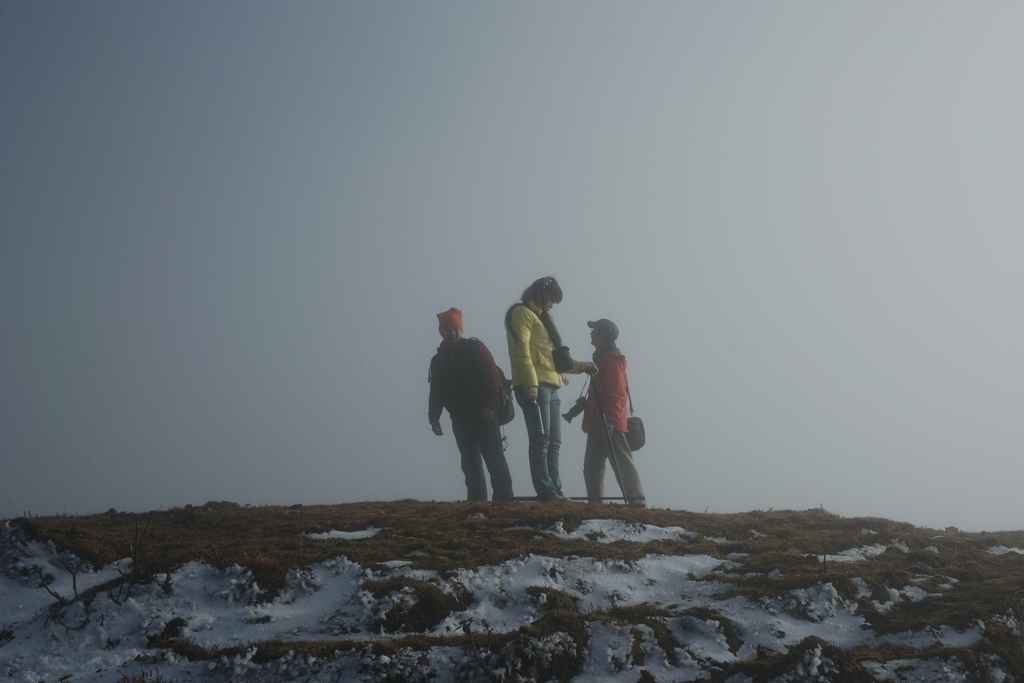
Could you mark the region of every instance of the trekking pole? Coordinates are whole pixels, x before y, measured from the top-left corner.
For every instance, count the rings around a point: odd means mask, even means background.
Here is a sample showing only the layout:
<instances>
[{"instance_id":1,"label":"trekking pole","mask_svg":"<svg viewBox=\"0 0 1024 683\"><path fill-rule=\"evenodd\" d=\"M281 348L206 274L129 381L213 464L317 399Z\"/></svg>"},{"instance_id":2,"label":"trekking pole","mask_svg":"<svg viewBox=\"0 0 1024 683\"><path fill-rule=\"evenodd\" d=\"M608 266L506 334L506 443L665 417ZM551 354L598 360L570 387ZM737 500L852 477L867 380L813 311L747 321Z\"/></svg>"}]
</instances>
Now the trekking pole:
<instances>
[{"instance_id":1,"label":"trekking pole","mask_svg":"<svg viewBox=\"0 0 1024 683\"><path fill-rule=\"evenodd\" d=\"M619 487L623 494L623 499L628 503L625 497L625 492L618 469L616 455L611 434L612 427L607 421L600 397L600 389L596 383L592 380L591 385L594 389L594 393L598 409L601 414L602 422L601 428L605 435L609 450L609 459Z\"/></svg>"}]
</instances>

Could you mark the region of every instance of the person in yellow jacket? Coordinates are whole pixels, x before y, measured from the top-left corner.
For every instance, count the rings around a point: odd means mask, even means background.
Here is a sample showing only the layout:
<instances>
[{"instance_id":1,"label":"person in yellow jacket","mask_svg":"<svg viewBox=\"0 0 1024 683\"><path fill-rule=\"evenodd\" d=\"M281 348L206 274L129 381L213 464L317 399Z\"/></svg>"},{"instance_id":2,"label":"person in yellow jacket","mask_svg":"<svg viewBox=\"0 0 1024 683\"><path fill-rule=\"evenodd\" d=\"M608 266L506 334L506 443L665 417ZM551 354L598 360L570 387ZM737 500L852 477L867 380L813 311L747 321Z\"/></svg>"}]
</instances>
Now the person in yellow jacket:
<instances>
[{"instance_id":1,"label":"person in yellow jacket","mask_svg":"<svg viewBox=\"0 0 1024 683\"><path fill-rule=\"evenodd\" d=\"M521 301L508 308L505 319L513 388L527 424L529 443L529 460L533 484L539 501L567 500L562 493L559 471L560 426L559 413L561 404L556 390L563 385L562 373L596 372L595 364L570 359L550 314L551 307L562 301L562 290L553 276L535 280L522 294ZM554 361L557 355L560 360L559 365Z\"/></svg>"}]
</instances>

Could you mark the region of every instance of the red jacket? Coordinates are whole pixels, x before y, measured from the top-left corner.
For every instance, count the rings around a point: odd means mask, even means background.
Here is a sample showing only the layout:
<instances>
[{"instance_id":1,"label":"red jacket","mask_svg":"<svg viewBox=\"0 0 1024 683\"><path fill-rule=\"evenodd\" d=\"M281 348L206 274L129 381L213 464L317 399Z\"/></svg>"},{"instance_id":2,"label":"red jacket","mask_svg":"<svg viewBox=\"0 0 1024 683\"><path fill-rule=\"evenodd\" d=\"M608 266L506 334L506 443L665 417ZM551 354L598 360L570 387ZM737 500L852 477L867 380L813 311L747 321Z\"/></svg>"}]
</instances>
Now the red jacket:
<instances>
[{"instance_id":1,"label":"red jacket","mask_svg":"<svg viewBox=\"0 0 1024 683\"><path fill-rule=\"evenodd\" d=\"M616 431L627 432L627 407L628 399L626 379L626 358L616 349L603 354L598 363L598 372L594 376L588 393L586 409L583 416L582 429L587 433L598 431L606 419ZM600 398L600 409L597 405ZM604 415L602 419L602 408Z\"/></svg>"}]
</instances>

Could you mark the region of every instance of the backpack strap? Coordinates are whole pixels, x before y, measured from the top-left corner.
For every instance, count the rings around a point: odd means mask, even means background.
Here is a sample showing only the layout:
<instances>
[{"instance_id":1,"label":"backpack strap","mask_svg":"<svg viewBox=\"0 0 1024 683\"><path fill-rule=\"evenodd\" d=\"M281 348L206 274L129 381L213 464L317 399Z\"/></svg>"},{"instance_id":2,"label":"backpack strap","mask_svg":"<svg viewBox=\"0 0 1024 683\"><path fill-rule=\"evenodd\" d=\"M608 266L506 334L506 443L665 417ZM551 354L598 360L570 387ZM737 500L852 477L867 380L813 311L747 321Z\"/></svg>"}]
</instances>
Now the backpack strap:
<instances>
[{"instance_id":1,"label":"backpack strap","mask_svg":"<svg viewBox=\"0 0 1024 683\"><path fill-rule=\"evenodd\" d=\"M632 416L634 412L628 382L628 376L624 371L624 376L626 384L627 396L628 397L630 414Z\"/></svg>"}]
</instances>

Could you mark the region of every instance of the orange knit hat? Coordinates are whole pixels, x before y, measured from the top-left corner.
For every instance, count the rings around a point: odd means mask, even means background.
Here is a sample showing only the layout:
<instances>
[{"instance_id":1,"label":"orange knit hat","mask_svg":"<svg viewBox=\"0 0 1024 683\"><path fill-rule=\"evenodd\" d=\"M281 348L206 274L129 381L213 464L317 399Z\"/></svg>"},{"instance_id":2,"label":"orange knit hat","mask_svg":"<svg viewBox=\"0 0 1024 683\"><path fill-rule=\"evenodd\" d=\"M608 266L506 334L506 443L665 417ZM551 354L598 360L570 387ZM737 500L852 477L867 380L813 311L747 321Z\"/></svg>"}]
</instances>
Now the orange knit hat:
<instances>
[{"instance_id":1,"label":"orange knit hat","mask_svg":"<svg viewBox=\"0 0 1024 683\"><path fill-rule=\"evenodd\" d=\"M444 312L436 315L439 321L439 329L446 327L455 326L461 330L463 327L461 310L454 307Z\"/></svg>"}]
</instances>

